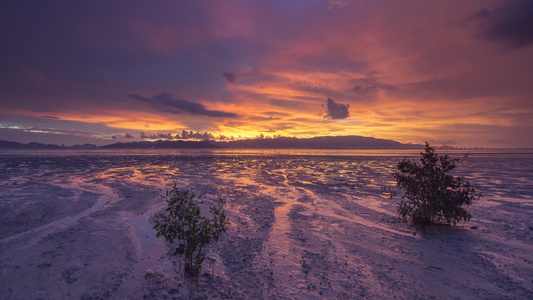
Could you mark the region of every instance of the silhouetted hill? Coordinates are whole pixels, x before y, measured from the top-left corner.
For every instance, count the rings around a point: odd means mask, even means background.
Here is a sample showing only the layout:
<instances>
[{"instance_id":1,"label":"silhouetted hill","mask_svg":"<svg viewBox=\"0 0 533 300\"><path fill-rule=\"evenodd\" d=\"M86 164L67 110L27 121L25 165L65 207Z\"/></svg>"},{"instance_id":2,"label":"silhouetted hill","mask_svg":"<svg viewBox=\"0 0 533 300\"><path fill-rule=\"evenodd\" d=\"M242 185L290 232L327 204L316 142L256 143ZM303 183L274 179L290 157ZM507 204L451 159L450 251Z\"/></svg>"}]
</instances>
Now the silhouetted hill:
<instances>
[{"instance_id":1,"label":"silhouetted hill","mask_svg":"<svg viewBox=\"0 0 533 300\"><path fill-rule=\"evenodd\" d=\"M123 143L116 143L100 147L106 149L129 149L133 148L142 149L152 148L157 149L180 148L224 148L249 149L253 148L262 149L304 148L317 149L336 149L359 148L404 148L413 147L413 145L405 144L390 140L378 139L370 137L352 136L341 136L337 137L327 137L299 138L283 137L271 139L253 139L229 141L219 142L206 140L204 141L164 141L160 140L152 142L146 141Z\"/></svg>"},{"instance_id":2,"label":"silhouetted hill","mask_svg":"<svg viewBox=\"0 0 533 300\"><path fill-rule=\"evenodd\" d=\"M62 148L61 146L49 144L45 144L33 142L25 144L20 143L16 142L0 140L0 148L7 149L58 149Z\"/></svg>"},{"instance_id":3,"label":"silhouetted hill","mask_svg":"<svg viewBox=\"0 0 533 300\"><path fill-rule=\"evenodd\" d=\"M311 149L333 149L390 148L397 149L406 148L421 147L420 145L404 144L395 141L382 139L377 139L372 137L352 136L322 136L324 137L302 138L282 137L271 139L267 138L261 139L251 139L219 142L206 140L204 141L187 141L179 140L171 141L165 140L129 142L123 143L121 142L103 146L97 146L92 144L78 145L67 147L55 145L36 143L31 143L25 144L7 141L0 141L0 148L7 149L164 149L195 148L225 148L248 149L254 148L259 149L288 149L292 148Z\"/></svg>"},{"instance_id":4,"label":"silhouetted hill","mask_svg":"<svg viewBox=\"0 0 533 300\"><path fill-rule=\"evenodd\" d=\"M372 137L352 136L323 136L325 137L302 138L281 137L272 139L256 139L242 140L223 142L213 142L217 145L224 148L300 148L323 149L335 149L358 148L404 148L413 147L413 145L400 143L392 140L378 139Z\"/></svg>"},{"instance_id":5,"label":"silhouetted hill","mask_svg":"<svg viewBox=\"0 0 533 300\"><path fill-rule=\"evenodd\" d=\"M67 148L72 149L94 149L99 148L98 146L93 144L87 144L89 143L81 145L75 145Z\"/></svg>"}]
</instances>

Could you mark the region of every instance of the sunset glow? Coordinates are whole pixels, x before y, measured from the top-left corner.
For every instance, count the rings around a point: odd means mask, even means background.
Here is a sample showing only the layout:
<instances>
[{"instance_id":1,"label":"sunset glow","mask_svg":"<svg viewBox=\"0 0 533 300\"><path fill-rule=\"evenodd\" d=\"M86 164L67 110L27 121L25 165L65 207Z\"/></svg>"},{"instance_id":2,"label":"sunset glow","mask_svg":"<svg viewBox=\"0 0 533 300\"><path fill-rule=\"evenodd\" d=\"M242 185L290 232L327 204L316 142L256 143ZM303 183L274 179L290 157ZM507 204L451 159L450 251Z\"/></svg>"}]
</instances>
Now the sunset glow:
<instances>
[{"instance_id":1,"label":"sunset glow","mask_svg":"<svg viewBox=\"0 0 533 300\"><path fill-rule=\"evenodd\" d=\"M87 142L100 145L123 141L137 141L167 135L173 138L183 130L211 134L217 139L286 136L303 137L354 135L369 136L409 143L443 143L459 146L508 147L533 147L533 58L532 5L530 1L357 1L315 1L196 1L192 2L60 1L8 1L0 5L2 68L0 72L0 139L22 142L34 141L70 145Z\"/></svg>"}]
</instances>

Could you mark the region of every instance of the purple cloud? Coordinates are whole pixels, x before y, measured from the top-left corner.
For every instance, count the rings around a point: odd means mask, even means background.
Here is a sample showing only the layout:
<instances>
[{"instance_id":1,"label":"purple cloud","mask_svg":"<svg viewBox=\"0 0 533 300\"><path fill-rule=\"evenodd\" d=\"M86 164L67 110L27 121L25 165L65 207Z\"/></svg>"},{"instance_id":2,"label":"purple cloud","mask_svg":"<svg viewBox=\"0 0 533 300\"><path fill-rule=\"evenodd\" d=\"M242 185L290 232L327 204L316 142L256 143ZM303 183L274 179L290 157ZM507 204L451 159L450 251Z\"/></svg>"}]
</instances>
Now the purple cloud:
<instances>
[{"instance_id":1,"label":"purple cloud","mask_svg":"<svg viewBox=\"0 0 533 300\"><path fill-rule=\"evenodd\" d=\"M226 80L231 83L235 82L236 78L236 74L227 72L224 72L222 75L222 77Z\"/></svg>"},{"instance_id":2,"label":"purple cloud","mask_svg":"<svg viewBox=\"0 0 533 300\"><path fill-rule=\"evenodd\" d=\"M474 19L480 20L484 26L481 34L486 40L503 41L512 48L519 48L529 46L533 41L533 1L527 0L513 0L504 5L491 10L485 8L479 11L474 15Z\"/></svg>"},{"instance_id":3,"label":"purple cloud","mask_svg":"<svg viewBox=\"0 0 533 300\"><path fill-rule=\"evenodd\" d=\"M379 90L391 91L396 89L396 87L386 83L382 83L380 79L375 77L368 77L366 78L361 78L354 80L356 84L352 89L357 95L361 96L365 95L370 94Z\"/></svg>"},{"instance_id":4,"label":"purple cloud","mask_svg":"<svg viewBox=\"0 0 533 300\"><path fill-rule=\"evenodd\" d=\"M345 119L349 117L349 113L348 108L349 108L349 104L336 103L333 99L329 98L328 97L327 103L326 116L325 114L324 118L331 119Z\"/></svg>"},{"instance_id":5,"label":"purple cloud","mask_svg":"<svg viewBox=\"0 0 533 300\"><path fill-rule=\"evenodd\" d=\"M220 117L233 118L237 117L237 114L226 112L214 110L209 110L202 104L186 100L181 99L173 98L171 94L167 93L163 93L158 95L148 98L135 94L130 95L130 97L148 103L152 106L164 112L168 112L176 114L180 114L184 112L188 113L192 115L201 115L211 117Z\"/></svg>"}]
</instances>

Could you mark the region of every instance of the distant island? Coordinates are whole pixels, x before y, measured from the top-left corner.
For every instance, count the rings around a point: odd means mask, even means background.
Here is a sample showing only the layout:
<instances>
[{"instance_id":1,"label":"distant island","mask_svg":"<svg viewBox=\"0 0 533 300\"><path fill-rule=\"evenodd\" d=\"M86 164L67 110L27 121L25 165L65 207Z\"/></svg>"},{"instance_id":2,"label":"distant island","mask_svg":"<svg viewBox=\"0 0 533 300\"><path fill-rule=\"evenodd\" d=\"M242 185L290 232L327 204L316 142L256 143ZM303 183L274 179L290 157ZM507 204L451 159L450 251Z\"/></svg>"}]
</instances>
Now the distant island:
<instances>
[{"instance_id":1,"label":"distant island","mask_svg":"<svg viewBox=\"0 0 533 300\"><path fill-rule=\"evenodd\" d=\"M121 143L123 142L100 146L89 144L70 146L64 146L49 144L36 143L34 142L25 144L16 142L0 140L0 149L104 149L176 149L209 148L260 149L290 149L294 148L299 149L392 149L421 148L421 145L411 144L404 144L391 140L372 138L374 137L350 136L323 136L308 138L282 137L274 138L236 140L230 141L220 141L206 140L202 141L172 140L142 141Z\"/></svg>"}]
</instances>

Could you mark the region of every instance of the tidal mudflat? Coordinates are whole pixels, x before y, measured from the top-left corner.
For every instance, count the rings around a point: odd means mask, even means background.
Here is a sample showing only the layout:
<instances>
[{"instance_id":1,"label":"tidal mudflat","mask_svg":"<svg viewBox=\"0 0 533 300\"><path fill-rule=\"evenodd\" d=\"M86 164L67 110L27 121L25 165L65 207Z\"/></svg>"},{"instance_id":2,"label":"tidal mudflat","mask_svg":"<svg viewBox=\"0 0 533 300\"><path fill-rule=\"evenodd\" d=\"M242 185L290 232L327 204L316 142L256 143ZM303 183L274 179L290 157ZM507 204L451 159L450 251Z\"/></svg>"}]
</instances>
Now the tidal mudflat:
<instances>
[{"instance_id":1,"label":"tidal mudflat","mask_svg":"<svg viewBox=\"0 0 533 300\"><path fill-rule=\"evenodd\" d=\"M417 161L417 151L287 151L187 151L75 152L0 152L0 295L5 299L169 299L177 298L290 299L533 299L533 155L522 153L472 153L460 162L457 171L479 187L485 196L470 208L473 218L469 223L452 226L433 226L421 231L409 226L396 216L396 201L381 193L382 186L393 184L391 175L398 161L406 155ZM206 266L198 280L185 280L180 272L180 259L169 255L172 250L163 240L157 239L151 225L153 215L164 207L163 195L174 183L183 188L192 188L207 204L220 196L227 201L226 208L231 224L219 242L208 249L208 256L218 259L215 264Z\"/></svg>"}]
</instances>

